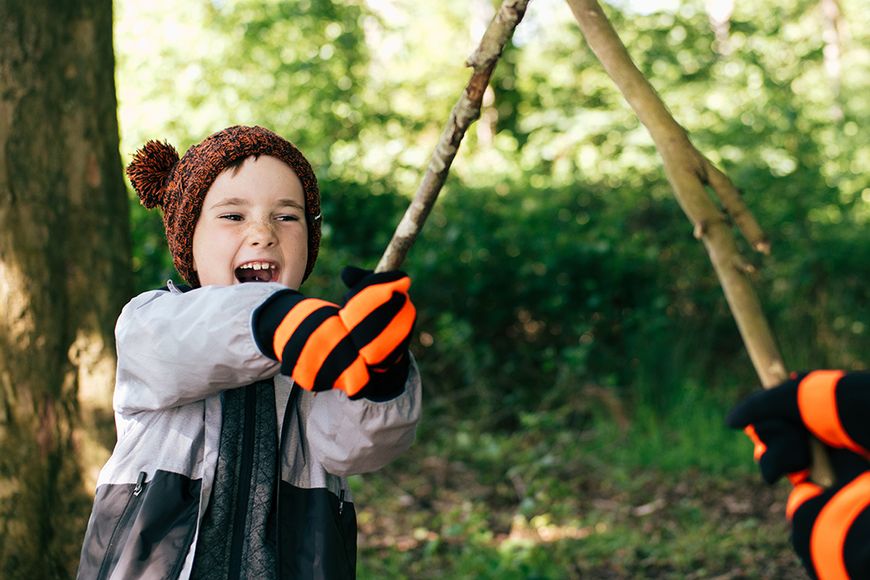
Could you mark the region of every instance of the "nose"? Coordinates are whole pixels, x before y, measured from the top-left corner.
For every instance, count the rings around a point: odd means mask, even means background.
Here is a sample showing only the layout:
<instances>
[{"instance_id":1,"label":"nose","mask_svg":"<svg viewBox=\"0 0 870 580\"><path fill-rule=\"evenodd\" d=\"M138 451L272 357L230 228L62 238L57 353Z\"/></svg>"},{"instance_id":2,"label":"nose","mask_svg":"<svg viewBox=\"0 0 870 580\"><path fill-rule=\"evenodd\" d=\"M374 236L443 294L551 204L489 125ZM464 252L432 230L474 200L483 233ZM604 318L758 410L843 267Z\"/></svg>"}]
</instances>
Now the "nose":
<instances>
[{"instance_id":1,"label":"nose","mask_svg":"<svg viewBox=\"0 0 870 580\"><path fill-rule=\"evenodd\" d=\"M248 234L248 241L252 246L259 247L270 247L276 244L277 238L271 219L260 219L250 222Z\"/></svg>"}]
</instances>

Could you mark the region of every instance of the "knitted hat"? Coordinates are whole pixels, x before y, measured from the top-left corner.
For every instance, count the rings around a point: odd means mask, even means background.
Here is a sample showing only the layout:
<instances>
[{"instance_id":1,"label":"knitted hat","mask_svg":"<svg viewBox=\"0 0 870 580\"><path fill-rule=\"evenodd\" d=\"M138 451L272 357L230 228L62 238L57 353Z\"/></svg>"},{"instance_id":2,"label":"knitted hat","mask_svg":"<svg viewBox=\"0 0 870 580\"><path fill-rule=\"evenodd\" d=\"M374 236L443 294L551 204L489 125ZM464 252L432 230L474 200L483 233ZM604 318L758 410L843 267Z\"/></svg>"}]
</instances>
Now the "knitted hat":
<instances>
[{"instance_id":1,"label":"knitted hat","mask_svg":"<svg viewBox=\"0 0 870 580\"><path fill-rule=\"evenodd\" d=\"M263 155L273 156L285 162L294 172L301 182L305 199L305 211L308 228L308 256L303 281L311 272L317 257L321 234L320 197L317 182L311 165L294 145L263 127L234 126L212 134L200 143L189 148L181 159L174 147L165 142L149 141L135 155L126 172L143 205L147 208L161 206L168 245L176 268L183 278L195 288L201 285L194 269L192 247L194 230L207 192L219 174L231 164L250 156Z\"/></svg>"}]
</instances>

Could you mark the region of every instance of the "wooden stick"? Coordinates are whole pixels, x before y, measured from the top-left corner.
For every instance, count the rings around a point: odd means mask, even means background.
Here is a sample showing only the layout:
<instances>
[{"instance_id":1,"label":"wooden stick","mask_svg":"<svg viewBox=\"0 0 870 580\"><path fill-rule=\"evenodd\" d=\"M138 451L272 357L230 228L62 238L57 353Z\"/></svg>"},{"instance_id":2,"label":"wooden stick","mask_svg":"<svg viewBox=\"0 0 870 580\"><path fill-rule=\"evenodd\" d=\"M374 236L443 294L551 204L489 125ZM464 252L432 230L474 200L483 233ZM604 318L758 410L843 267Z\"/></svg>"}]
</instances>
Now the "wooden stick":
<instances>
[{"instance_id":1,"label":"wooden stick","mask_svg":"<svg viewBox=\"0 0 870 580\"><path fill-rule=\"evenodd\" d=\"M498 60L525 12L529 0L505 0L484 33L478 47L465 63L473 69L473 73L457 103L452 110L446 126L432 154L425 174L412 201L397 227L390 242L376 268L377 272L396 269L401 265L420 231L441 190L459 146L468 128L480 115L482 97Z\"/></svg>"},{"instance_id":2,"label":"wooden stick","mask_svg":"<svg viewBox=\"0 0 870 580\"><path fill-rule=\"evenodd\" d=\"M693 225L696 237L702 241L708 253L755 369L764 387L769 389L786 379L787 371L757 296L748 278L749 269L739 253L727 219L707 193L707 184L713 189L724 208L749 242L758 251L769 253L769 243L729 179L698 151L690 141L686 132L674 119L655 90L635 65L622 42L596 0L566 0L574 15L590 47L639 119L647 128L662 158L666 175L681 207ZM813 480L822 485L830 485L833 480L829 462L820 443L813 441Z\"/></svg>"}]
</instances>

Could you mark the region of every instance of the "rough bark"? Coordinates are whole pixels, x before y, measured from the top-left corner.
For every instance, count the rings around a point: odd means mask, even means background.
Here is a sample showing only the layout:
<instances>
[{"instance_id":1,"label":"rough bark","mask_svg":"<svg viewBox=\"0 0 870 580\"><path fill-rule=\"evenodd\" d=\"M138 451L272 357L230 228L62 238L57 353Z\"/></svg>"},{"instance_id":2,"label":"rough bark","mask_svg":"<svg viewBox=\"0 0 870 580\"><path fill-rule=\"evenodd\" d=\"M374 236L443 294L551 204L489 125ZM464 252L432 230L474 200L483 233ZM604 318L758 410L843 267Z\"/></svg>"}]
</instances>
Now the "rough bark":
<instances>
[{"instance_id":1,"label":"rough bark","mask_svg":"<svg viewBox=\"0 0 870 580\"><path fill-rule=\"evenodd\" d=\"M451 112L447 124L431 157L424 177L377 266L376 271L396 269L401 265L433 206L447 177L451 165L467 129L480 115L482 99L493 71L503 50L523 16L529 0L505 0L486 30L477 49L468 59L466 64L474 69L463 93Z\"/></svg>"},{"instance_id":2,"label":"rough bark","mask_svg":"<svg viewBox=\"0 0 870 580\"><path fill-rule=\"evenodd\" d=\"M113 322L131 288L127 199L118 151L111 0L34 0L27 2L0 0L0 279L0 467L0 576L7 578L69 578L74 571L89 507L95 472L115 441L110 414L114 366Z\"/></svg>"},{"instance_id":3,"label":"rough bark","mask_svg":"<svg viewBox=\"0 0 870 580\"><path fill-rule=\"evenodd\" d=\"M623 44L596 0L566 0L570 7L590 47L638 117L648 130L663 161L665 172L680 205L694 227L695 235L703 242L712 263L755 369L764 387L773 387L787 377L786 369L756 293L748 277L751 267L742 259L731 231L731 225L708 192L707 187L712 189L728 216L755 249L764 253L769 252L769 243L728 177L716 168L691 143L685 130L676 122L655 90L635 65ZM830 468L819 444L814 447L814 479L825 486L831 482Z\"/></svg>"}]
</instances>

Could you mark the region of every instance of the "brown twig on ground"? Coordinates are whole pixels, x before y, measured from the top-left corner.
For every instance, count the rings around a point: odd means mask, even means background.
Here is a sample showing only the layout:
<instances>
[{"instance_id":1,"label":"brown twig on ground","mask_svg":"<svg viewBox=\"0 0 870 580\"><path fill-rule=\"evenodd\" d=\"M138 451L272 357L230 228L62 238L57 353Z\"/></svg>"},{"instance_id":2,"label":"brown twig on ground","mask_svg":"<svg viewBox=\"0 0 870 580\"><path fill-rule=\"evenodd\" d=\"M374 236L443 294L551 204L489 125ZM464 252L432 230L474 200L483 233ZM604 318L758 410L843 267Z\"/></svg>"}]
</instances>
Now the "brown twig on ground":
<instances>
[{"instance_id":1,"label":"brown twig on ground","mask_svg":"<svg viewBox=\"0 0 870 580\"><path fill-rule=\"evenodd\" d=\"M484 33L478 47L465 63L473 69L473 73L467 84L463 93L454 107L432 155L422 181L411 203L398 225L388 246L376 267L376 271L397 269L403 261L424 223L447 177L451 165L467 129L480 116L481 102L492 73L503 50L523 16L529 0L505 0Z\"/></svg>"}]
</instances>

